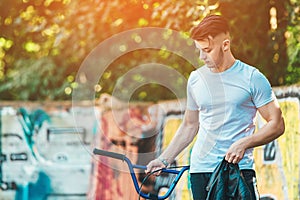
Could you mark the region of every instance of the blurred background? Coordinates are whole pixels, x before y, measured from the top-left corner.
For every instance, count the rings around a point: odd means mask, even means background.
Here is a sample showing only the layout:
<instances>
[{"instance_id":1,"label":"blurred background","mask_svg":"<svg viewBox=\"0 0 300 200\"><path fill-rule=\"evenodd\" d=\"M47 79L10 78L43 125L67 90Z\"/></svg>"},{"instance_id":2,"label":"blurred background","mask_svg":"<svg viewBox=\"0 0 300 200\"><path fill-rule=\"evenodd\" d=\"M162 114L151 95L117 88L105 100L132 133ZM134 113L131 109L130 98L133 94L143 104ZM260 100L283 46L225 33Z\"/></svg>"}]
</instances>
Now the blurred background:
<instances>
[{"instance_id":1,"label":"blurred background","mask_svg":"<svg viewBox=\"0 0 300 200\"><path fill-rule=\"evenodd\" d=\"M254 0L246 2L241 0L233 1L229 0L213 1L205 0L189 1L179 0L175 1L133 0L126 1L114 0L107 1L103 0L1 0L0 5L1 12L0 21L0 94L1 100L69 100L72 93L72 89L76 87L75 78L78 69L86 56L101 42L117 33L135 28L148 27L159 27L168 28L186 33L205 16L212 13L220 13L228 18L232 27L233 47L235 56L242 60L258 67L268 78L273 86L288 85L299 82L299 60L300 56L299 49L300 20L299 7L300 2L296 0ZM161 52L146 50L143 53L143 61L133 53L119 58L107 70L97 88L98 95L104 92L111 93L116 79L138 63L150 61L164 63L168 63L187 77L192 68L177 57ZM159 93L151 96L151 90L154 86L148 86L147 91L143 87L132 98L138 100L157 100L173 98L171 94Z\"/></svg>"},{"instance_id":2,"label":"blurred background","mask_svg":"<svg viewBox=\"0 0 300 200\"><path fill-rule=\"evenodd\" d=\"M148 151L154 152L153 157L163 150L176 130L183 114L183 109L177 104L179 99L185 99L185 92L176 94L164 86L154 83L145 84L134 91L130 97L130 106L123 102L127 97L126 91L118 93L117 99L111 97L117 83L122 76L137 66L147 63L158 63L169 66L182 75L171 83L174 88L185 88L185 80L196 67L188 61L162 47L159 49L142 49L126 53L115 60L106 68L98 82L92 86L95 99L94 103L83 91L80 95L80 101L76 106L72 105L72 96L79 86L77 73L85 59L95 47L114 35L137 28L156 27L177 31L188 41L189 31L205 16L211 14L221 14L228 18L231 28L233 53L239 59L260 69L269 80L283 109L287 125L286 134L276 142L260 148L256 151L259 187L262 197L277 199L299 199L299 141L300 57L300 0L196 0L192 1L180 0L130 0L126 1L118 0L0 0L0 107L1 111L0 130L0 178L1 182L0 199L132 199L137 197L127 173L121 173L104 165L91 155L92 148L96 147L136 153ZM186 176L171 199L190 199L189 184ZM142 137L148 130L142 128L151 124L150 118L157 123L154 128L158 135L148 140L134 139L128 135L137 134ZM144 191L152 190L157 194L165 181L153 181ZM178 164L188 164L189 149L179 156ZM134 74L130 81L143 83L145 74ZM132 39L138 43L144 39L135 34ZM160 39L180 45L167 36ZM116 120L112 112L116 108L120 119ZM121 51L128 45L125 40L123 46L118 47ZM139 157L132 156L133 161L139 162ZM116 145L117 149L110 147L109 143ZM258 125L264 124L258 117ZM161 108L152 110L153 105ZM73 118L74 112L77 117L75 122ZM115 102L113 107L107 102ZM113 46L106 51L112 52Z\"/></svg>"}]
</instances>

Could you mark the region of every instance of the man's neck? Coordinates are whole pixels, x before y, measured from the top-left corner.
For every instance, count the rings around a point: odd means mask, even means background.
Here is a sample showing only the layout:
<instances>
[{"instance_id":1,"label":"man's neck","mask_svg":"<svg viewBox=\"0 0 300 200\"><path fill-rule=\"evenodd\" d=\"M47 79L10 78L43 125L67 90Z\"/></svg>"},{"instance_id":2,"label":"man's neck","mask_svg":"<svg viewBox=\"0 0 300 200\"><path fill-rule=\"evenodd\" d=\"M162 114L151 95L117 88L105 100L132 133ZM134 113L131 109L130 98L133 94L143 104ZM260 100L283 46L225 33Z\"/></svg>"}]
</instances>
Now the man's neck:
<instances>
[{"instance_id":1,"label":"man's neck","mask_svg":"<svg viewBox=\"0 0 300 200\"><path fill-rule=\"evenodd\" d=\"M224 59L224 60L221 65L215 68L211 68L211 72L215 73L219 73L223 72L227 70L233 66L236 60L232 54L231 54L228 59Z\"/></svg>"}]
</instances>

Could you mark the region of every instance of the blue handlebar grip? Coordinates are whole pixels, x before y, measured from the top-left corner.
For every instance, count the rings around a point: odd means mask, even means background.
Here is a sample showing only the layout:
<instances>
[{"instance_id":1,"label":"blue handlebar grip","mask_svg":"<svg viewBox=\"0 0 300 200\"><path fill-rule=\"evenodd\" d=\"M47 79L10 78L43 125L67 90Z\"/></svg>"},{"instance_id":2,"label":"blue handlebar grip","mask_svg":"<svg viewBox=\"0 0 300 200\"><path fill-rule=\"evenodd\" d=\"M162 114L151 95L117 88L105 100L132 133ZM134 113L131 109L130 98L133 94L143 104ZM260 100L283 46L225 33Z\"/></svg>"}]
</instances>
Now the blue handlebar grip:
<instances>
[{"instance_id":1,"label":"blue handlebar grip","mask_svg":"<svg viewBox=\"0 0 300 200\"><path fill-rule=\"evenodd\" d=\"M125 155L117 153L106 151L98 149L95 148L93 151L94 154L106 156L110 157L124 161L126 157Z\"/></svg>"}]
</instances>

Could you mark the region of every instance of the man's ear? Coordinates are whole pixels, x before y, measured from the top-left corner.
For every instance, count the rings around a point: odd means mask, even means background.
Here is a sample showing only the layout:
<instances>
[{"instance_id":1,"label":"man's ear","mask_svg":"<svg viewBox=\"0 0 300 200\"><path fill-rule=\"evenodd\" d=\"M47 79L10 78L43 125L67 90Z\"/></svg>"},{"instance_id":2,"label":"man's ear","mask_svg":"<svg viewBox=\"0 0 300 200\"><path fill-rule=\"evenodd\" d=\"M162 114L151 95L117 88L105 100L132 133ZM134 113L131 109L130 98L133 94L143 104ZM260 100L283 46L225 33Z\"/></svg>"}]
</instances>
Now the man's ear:
<instances>
[{"instance_id":1,"label":"man's ear","mask_svg":"<svg viewBox=\"0 0 300 200\"><path fill-rule=\"evenodd\" d=\"M230 41L231 40L227 39L223 41L223 51L227 51L230 50Z\"/></svg>"}]
</instances>

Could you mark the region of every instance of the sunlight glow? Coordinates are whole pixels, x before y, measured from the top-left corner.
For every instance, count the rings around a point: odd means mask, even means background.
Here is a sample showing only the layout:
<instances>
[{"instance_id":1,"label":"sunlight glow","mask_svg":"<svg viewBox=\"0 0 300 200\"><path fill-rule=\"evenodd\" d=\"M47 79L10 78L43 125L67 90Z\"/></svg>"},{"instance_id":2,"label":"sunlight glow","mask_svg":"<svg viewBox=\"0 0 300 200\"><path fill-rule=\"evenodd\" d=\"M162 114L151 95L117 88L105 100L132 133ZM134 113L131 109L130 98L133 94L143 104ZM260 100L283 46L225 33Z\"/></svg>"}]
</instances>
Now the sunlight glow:
<instances>
[{"instance_id":1,"label":"sunlight glow","mask_svg":"<svg viewBox=\"0 0 300 200\"><path fill-rule=\"evenodd\" d=\"M138 98L145 99L143 98L147 97L147 92L143 91L141 92L140 92L138 96L140 97Z\"/></svg>"},{"instance_id":2,"label":"sunlight glow","mask_svg":"<svg viewBox=\"0 0 300 200\"><path fill-rule=\"evenodd\" d=\"M5 55L5 51L2 49L0 49L0 59L3 59ZM1 65L0 67L1 69Z\"/></svg>"},{"instance_id":3,"label":"sunlight glow","mask_svg":"<svg viewBox=\"0 0 300 200\"><path fill-rule=\"evenodd\" d=\"M94 86L95 93L96 92L100 92L102 89L101 85L98 84Z\"/></svg>"},{"instance_id":4,"label":"sunlight glow","mask_svg":"<svg viewBox=\"0 0 300 200\"><path fill-rule=\"evenodd\" d=\"M27 52L36 52L40 51L41 47L40 45L31 41L30 41L26 43L25 43L24 47Z\"/></svg>"},{"instance_id":5,"label":"sunlight glow","mask_svg":"<svg viewBox=\"0 0 300 200\"><path fill-rule=\"evenodd\" d=\"M124 44L125 45L121 45L120 44L119 49L121 52L125 52L127 50L127 46Z\"/></svg>"},{"instance_id":6,"label":"sunlight glow","mask_svg":"<svg viewBox=\"0 0 300 200\"><path fill-rule=\"evenodd\" d=\"M35 12L35 10L33 6L28 6L26 9L26 11L22 12L20 16L21 16L22 19L26 20L30 20L33 16Z\"/></svg>"},{"instance_id":7,"label":"sunlight glow","mask_svg":"<svg viewBox=\"0 0 300 200\"><path fill-rule=\"evenodd\" d=\"M104 72L103 75L104 80L105 79L109 79L111 77L112 73L112 71L107 71L109 72Z\"/></svg>"},{"instance_id":8,"label":"sunlight glow","mask_svg":"<svg viewBox=\"0 0 300 200\"><path fill-rule=\"evenodd\" d=\"M163 38L166 40L168 40L172 34L174 32L170 29L167 29L167 30L163 32Z\"/></svg>"},{"instance_id":9,"label":"sunlight glow","mask_svg":"<svg viewBox=\"0 0 300 200\"><path fill-rule=\"evenodd\" d=\"M74 89L78 88L78 83L77 82L73 82L72 84L71 82L71 87Z\"/></svg>"},{"instance_id":10,"label":"sunlight glow","mask_svg":"<svg viewBox=\"0 0 300 200\"><path fill-rule=\"evenodd\" d=\"M70 95L72 93L72 89L70 87L66 87L65 90L65 94Z\"/></svg>"},{"instance_id":11,"label":"sunlight glow","mask_svg":"<svg viewBox=\"0 0 300 200\"><path fill-rule=\"evenodd\" d=\"M116 27L121 25L122 24L124 20L121 18L118 19L111 24Z\"/></svg>"},{"instance_id":12,"label":"sunlight glow","mask_svg":"<svg viewBox=\"0 0 300 200\"><path fill-rule=\"evenodd\" d=\"M270 10L270 22L271 28L272 30L276 30L277 28L277 11L275 7L272 7Z\"/></svg>"},{"instance_id":13,"label":"sunlight glow","mask_svg":"<svg viewBox=\"0 0 300 200\"><path fill-rule=\"evenodd\" d=\"M153 8L157 8L161 5L160 4L159 2L155 2L154 4L153 2Z\"/></svg>"},{"instance_id":14,"label":"sunlight glow","mask_svg":"<svg viewBox=\"0 0 300 200\"><path fill-rule=\"evenodd\" d=\"M141 26L146 26L150 23L144 18L140 18L138 21L138 25Z\"/></svg>"},{"instance_id":15,"label":"sunlight glow","mask_svg":"<svg viewBox=\"0 0 300 200\"><path fill-rule=\"evenodd\" d=\"M6 18L4 22L5 25L9 25L12 24L12 17L10 16Z\"/></svg>"},{"instance_id":16,"label":"sunlight glow","mask_svg":"<svg viewBox=\"0 0 300 200\"><path fill-rule=\"evenodd\" d=\"M143 8L146 10L149 9L149 5L147 4L143 4Z\"/></svg>"},{"instance_id":17,"label":"sunlight glow","mask_svg":"<svg viewBox=\"0 0 300 200\"><path fill-rule=\"evenodd\" d=\"M71 81L72 83L75 79L73 75L69 75L67 78L67 81L71 83Z\"/></svg>"},{"instance_id":18,"label":"sunlight glow","mask_svg":"<svg viewBox=\"0 0 300 200\"><path fill-rule=\"evenodd\" d=\"M0 37L0 47L4 47L6 42L6 39L2 37Z\"/></svg>"},{"instance_id":19,"label":"sunlight glow","mask_svg":"<svg viewBox=\"0 0 300 200\"><path fill-rule=\"evenodd\" d=\"M279 54L277 53L275 53L273 58L273 62L276 63L278 63L279 59Z\"/></svg>"},{"instance_id":20,"label":"sunlight glow","mask_svg":"<svg viewBox=\"0 0 300 200\"><path fill-rule=\"evenodd\" d=\"M142 41L142 40L141 36L135 33L136 34L132 34L132 36L131 36L133 40L137 43L141 43Z\"/></svg>"}]
</instances>

